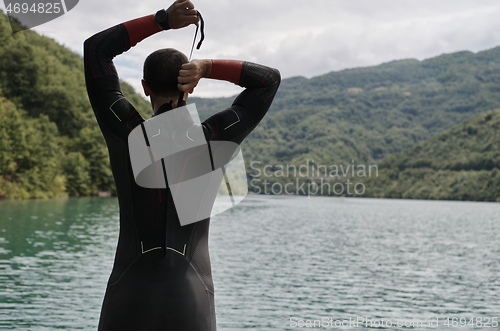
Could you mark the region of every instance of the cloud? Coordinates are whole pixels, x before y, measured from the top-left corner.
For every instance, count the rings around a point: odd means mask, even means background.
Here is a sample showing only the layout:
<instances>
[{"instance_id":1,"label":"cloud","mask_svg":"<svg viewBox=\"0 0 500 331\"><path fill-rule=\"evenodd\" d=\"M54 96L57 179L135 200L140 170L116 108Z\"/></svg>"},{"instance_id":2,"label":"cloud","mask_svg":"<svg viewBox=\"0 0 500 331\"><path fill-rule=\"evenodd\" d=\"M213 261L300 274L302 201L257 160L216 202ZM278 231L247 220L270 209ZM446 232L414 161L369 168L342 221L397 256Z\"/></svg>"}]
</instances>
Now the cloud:
<instances>
[{"instance_id":1,"label":"cloud","mask_svg":"<svg viewBox=\"0 0 500 331\"><path fill-rule=\"evenodd\" d=\"M200 51L195 51L193 56L199 58L232 58L257 62L279 68L283 77L302 76L311 77L346 68L374 65L398 59L411 58L424 59L442 54L465 50L477 52L500 45L500 3L495 0L474 1L470 0L413 1L405 0L311 0L307 1L285 0L264 1L201 0L193 1L206 20L206 39ZM160 8L151 3L126 0L86 0L80 2L72 11L60 18L34 29L81 54L83 41L92 34L124 21L155 12ZM195 27L185 29L160 33L147 39L124 55L117 58L117 68L122 77L139 89L143 61L148 54L161 47L173 47L189 54ZM236 87L222 83L203 82L195 92L199 96L227 96L238 92Z\"/></svg>"}]
</instances>

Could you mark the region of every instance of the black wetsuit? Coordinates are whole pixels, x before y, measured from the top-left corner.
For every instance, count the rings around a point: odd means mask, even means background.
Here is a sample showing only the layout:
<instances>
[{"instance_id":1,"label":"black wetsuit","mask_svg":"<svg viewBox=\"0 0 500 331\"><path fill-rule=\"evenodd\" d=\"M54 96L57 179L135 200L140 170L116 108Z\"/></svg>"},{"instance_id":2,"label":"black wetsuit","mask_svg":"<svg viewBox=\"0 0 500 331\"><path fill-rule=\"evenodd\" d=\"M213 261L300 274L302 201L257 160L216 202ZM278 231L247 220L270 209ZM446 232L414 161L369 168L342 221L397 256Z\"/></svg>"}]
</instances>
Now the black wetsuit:
<instances>
[{"instance_id":1,"label":"black wetsuit","mask_svg":"<svg viewBox=\"0 0 500 331\"><path fill-rule=\"evenodd\" d=\"M141 40L158 31L152 15L114 26L87 39L84 44L85 75L89 98L108 147L112 171L115 179L120 211L120 233L113 269L108 284L100 317L99 330L159 330L188 331L215 330L214 290L208 248L209 219L184 226L180 225L169 189L151 189L138 186L134 179L127 140L130 132L144 121L136 110L121 93L118 76L111 59L124 52ZM231 107L212 116L201 124L207 141L214 140L232 141L240 144L265 115L279 86L280 76L277 70L247 62L214 60L210 78L227 80L246 88L235 100ZM170 110L170 105L164 104L154 115Z\"/></svg>"}]
</instances>

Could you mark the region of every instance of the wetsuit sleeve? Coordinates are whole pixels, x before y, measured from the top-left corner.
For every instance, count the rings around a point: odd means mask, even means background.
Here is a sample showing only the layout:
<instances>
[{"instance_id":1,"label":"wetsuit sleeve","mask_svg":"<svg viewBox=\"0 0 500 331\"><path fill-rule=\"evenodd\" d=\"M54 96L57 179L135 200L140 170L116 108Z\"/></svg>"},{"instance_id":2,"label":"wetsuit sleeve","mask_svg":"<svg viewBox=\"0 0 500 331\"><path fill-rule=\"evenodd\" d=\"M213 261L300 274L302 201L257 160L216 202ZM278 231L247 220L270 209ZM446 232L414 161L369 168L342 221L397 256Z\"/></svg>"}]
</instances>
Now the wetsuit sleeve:
<instances>
[{"instance_id":1,"label":"wetsuit sleeve","mask_svg":"<svg viewBox=\"0 0 500 331\"><path fill-rule=\"evenodd\" d=\"M121 91L118 75L113 62L114 57L125 52L142 40L151 35L160 31L154 20L154 15L150 15L117 25L94 35L84 42L84 62L87 90L91 104L100 127L105 137L111 133L126 142L129 132L144 120L130 103L126 100Z\"/></svg>"},{"instance_id":2,"label":"wetsuit sleeve","mask_svg":"<svg viewBox=\"0 0 500 331\"><path fill-rule=\"evenodd\" d=\"M203 127L207 141L212 140L218 140L231 141L240 144L243 140L257 125L262 119L268 110L278 89L281 78L278 70L265 66L249 62L230 60L212 60L212 70L209 78L228 81L245 88L245 90L237 96L231 107L212 116L203 122Z\"/></svg>"}]
</instances>

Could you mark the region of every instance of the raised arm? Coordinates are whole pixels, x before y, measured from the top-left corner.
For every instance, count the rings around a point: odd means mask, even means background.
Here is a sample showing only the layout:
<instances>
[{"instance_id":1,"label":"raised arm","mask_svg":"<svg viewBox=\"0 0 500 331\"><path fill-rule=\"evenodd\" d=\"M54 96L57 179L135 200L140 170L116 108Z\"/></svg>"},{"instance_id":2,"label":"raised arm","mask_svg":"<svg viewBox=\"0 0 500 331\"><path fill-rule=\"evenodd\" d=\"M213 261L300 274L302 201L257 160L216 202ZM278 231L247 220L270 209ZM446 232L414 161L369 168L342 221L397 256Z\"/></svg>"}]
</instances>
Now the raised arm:
<instances>
[{"instance_id":1,"label":"raised arm","mask_svg":"<svg viewBox=\"0 0 500 331\"><path fill-rule=\"evenodd\" d=\"M182 66L179 78L179 89L186 92L192 90L198 83L201 78L207 78L227 81L246 88L234 101L231 107L216 114L207 119L203 124L207 140L219 140L232 141L240 144L247 135L251 132L264 116L269 108L279 87L281 78L278 70L265 66L249 62L232 60L194 60Z\"/></svg>"},{"instance_id":2,"label":"raised arm","mask_svg":"<svg viewBox=\"0 0 500 331\"><path fill-rule=\"evenodd\" d=\"M114 57L125 52L147 37L159 32L164 29L155 21L153 14L122 23L94 35L84 42L84 62L86 83L89 97L101 130L112 133L126 140L129 132L143 120L136 110L124 97L121 91L118 75L113 62ZM169 28L178 29L189 25L198 23L197 13L191 1L185 0L176 0L167 10Z\"/></svg>"}]
</instances>

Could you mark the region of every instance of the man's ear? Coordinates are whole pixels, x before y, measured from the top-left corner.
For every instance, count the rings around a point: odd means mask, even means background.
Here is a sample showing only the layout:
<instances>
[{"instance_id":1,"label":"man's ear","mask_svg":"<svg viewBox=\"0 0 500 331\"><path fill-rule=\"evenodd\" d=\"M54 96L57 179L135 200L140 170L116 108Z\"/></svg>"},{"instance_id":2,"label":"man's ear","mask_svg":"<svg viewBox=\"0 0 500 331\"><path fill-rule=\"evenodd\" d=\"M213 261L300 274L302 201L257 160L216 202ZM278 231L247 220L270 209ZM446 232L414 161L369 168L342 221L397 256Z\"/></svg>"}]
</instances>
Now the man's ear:
<instances>
[{"instance_id":1,"label":"man's ear","mask_svg":"<svg viewBox=\"0 0 500 331\"><path fill-rule=\"evenodd\" d=\"M147 83L143 78L141 81L145 95L148 96L150 96L151 92L149 87Z\"/></svg>"}]
</instances>

